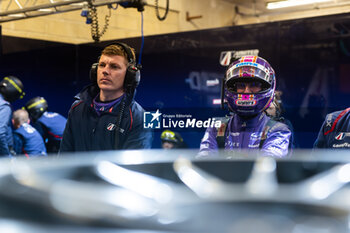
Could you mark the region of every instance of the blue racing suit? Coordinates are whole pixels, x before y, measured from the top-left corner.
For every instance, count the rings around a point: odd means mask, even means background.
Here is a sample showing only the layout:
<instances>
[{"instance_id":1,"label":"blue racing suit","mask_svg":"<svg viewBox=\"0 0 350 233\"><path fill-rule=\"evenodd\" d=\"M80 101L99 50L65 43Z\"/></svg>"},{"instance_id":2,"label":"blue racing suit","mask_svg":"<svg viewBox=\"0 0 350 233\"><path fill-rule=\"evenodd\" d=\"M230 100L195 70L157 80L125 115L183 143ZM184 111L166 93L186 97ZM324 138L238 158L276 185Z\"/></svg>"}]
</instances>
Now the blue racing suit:
<instances>
[{"instance_id":1,"label":"blue racing suit","mask_svg":"<svg viewBox=\"0 0 350 233\"><path fill-rule=\"evenodd\" d=\"M270 121L270 118L264 113L260 113L260 114L250 119L246 120L235 114L230 117L224 132L224 149L228 150L253 149L261 149L263 155L278 157L283 157L287 156L291 137L291 132L287 125L276 121ZM217 151L219 147L217 139L219 129L215 127L211 127L207 129L201 142L199 156L212 155L216 153L210 153Z\"/></svg>"},{"instance_id":2,"label":"blue racing suit","mask_svg":"<svg viewBox=\"0 0 350 233\"><path fill-rule=\"evenodd\" d=\"M24 154L29 157L30 156L39 156L46 155L46 150L43 139L36 129L27 123L23 123L18 129L14 130L13 134L14 140L14 149L17 155L18 154Z\"/></svg>"},{"instance_id":3,"label":"blue racing suit","mask_svg":"<svg viewBox=\"0 0 350 233\"><path fill-rule=\"evenodd\" d=\"M320 130L317 138L314 144L314 148L330 148L339 149L346 148L350 149L350 108L349 108L342 111L338 111L328 114Z\"/></svg>"},{"instance_id":4,"label":"blue racing suit","mask_svg":"<svg viewBox=\"0 0 350 233\"><path fill-rule=\"evenodd\" d=\"M8 101L4 100L3 96L0 93L0 156L11 156L9 148L13 146L13 141L11 125L12 111L10 104Z\"/></svg>"},{"instance_id":5,"label":"blue racing suit","mask_svg":"<svg viewBox=\"0 0 350 233\"><path fill-rule=\"evenodd\" d=\"M41 135L45 142L46 148L47 148L47 152L52 153L58 152L62 138L67 119L61 115L57 113L53 112L44 112L39 119L38 119L34 122L32 124Z\"/></svg>"}]
</instances>

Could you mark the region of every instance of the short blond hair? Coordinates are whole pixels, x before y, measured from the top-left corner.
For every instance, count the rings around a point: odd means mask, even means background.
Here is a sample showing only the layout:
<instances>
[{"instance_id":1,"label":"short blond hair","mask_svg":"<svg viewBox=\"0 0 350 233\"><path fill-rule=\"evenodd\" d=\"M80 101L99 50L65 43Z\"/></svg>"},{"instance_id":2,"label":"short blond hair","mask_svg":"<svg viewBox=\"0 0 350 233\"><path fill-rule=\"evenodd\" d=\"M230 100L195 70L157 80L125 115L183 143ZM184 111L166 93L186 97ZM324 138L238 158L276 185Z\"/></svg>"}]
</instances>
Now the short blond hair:
<instances>
[{"instance_id":1,"label":"short blond hair","mask_svg":"<svg viewBox=\"0 0 350 233\"><path fill-rule=\"evenodd\" d=\"M15 124L22 125L23 123L27 123L29 120L29 115L27 111L23 109L20 109L16 110L13 114L12 118Z\"/></svg>"},{"instance_id":2,"label":"short blond hair","mask_svg":"<svg viewBox=\"0 0 350 233\"><path fill-rule=\"evenodd\" d=\"M127 53L123 47L121 45L117 44L112 44L106 47L105 47L101 53L101 55L109 55L107 56L116 55L123 56L127 61L128 63L130 59L131 59L135 62L134 63L136 62L136 57L134 48L130 47L131 46L126 45L130 50L133 58L129 58Z\"/></svg>"}]
</instances>

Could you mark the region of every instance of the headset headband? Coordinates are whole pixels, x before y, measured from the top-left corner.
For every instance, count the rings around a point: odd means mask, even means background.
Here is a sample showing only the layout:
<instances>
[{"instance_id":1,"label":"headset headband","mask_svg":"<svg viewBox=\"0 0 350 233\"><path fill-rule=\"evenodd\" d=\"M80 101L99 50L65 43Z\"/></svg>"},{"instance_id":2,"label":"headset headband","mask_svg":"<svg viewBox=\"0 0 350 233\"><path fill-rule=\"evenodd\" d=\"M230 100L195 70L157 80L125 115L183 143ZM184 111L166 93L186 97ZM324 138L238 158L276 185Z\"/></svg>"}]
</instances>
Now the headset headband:
<instances>
[{"instance_id":1,"label":"headset headband","mask_svg":"<svg viewBox=\"0 0 350 233\"><path fill-rule=\"evenodd\" d=\"M120 46L124 50L127 55L127 59L129 64L136 64L136 61L134 60L134 56L129 46L124 43L119 42L116 42L112 43L106 46L107 47L112 45L116 45Z\"/></svg>"}]
</instances>

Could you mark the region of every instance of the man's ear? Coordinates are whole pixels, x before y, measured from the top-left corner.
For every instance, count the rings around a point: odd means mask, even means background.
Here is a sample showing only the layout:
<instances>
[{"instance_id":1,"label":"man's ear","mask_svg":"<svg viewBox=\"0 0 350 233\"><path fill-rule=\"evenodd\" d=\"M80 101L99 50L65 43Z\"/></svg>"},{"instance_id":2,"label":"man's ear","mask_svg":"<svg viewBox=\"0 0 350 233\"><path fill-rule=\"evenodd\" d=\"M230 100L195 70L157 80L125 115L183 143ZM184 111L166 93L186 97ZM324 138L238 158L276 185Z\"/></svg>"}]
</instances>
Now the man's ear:
<instances>
[{"instance_id":1,"label":"man's ear","mask_svg":"<svg viewBox=\"0 0 350 233\"><path fill-rule=\"evenodd\" d=\"M30 124L30 119L28 119L27 123Z\"/></svg>"}]
</instances>

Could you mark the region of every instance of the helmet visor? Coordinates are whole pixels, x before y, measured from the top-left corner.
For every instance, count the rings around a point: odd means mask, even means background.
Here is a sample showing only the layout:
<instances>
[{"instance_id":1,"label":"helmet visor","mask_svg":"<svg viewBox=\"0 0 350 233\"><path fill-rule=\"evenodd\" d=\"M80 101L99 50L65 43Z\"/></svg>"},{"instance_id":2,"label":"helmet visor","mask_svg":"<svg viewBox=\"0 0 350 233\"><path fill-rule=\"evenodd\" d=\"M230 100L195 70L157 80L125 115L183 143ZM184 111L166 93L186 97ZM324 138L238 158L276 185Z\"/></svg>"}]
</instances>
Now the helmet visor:
<instances>
[{"instance_id":1,"label":"helmet visor","mask_svg":"<svg viewBox=\"0 0 350 233\"><path fill-rule=\"evenodd\" d=\"M253 77L264 81L271 85L272 79L269 70L265 67L264 66L257 63L249 62L242 62L244 63L240 63L236 64L229 68L226 74L226 81L229 81L230 79L241 78L249 78Z\"/></svg>"}]
</instances>

